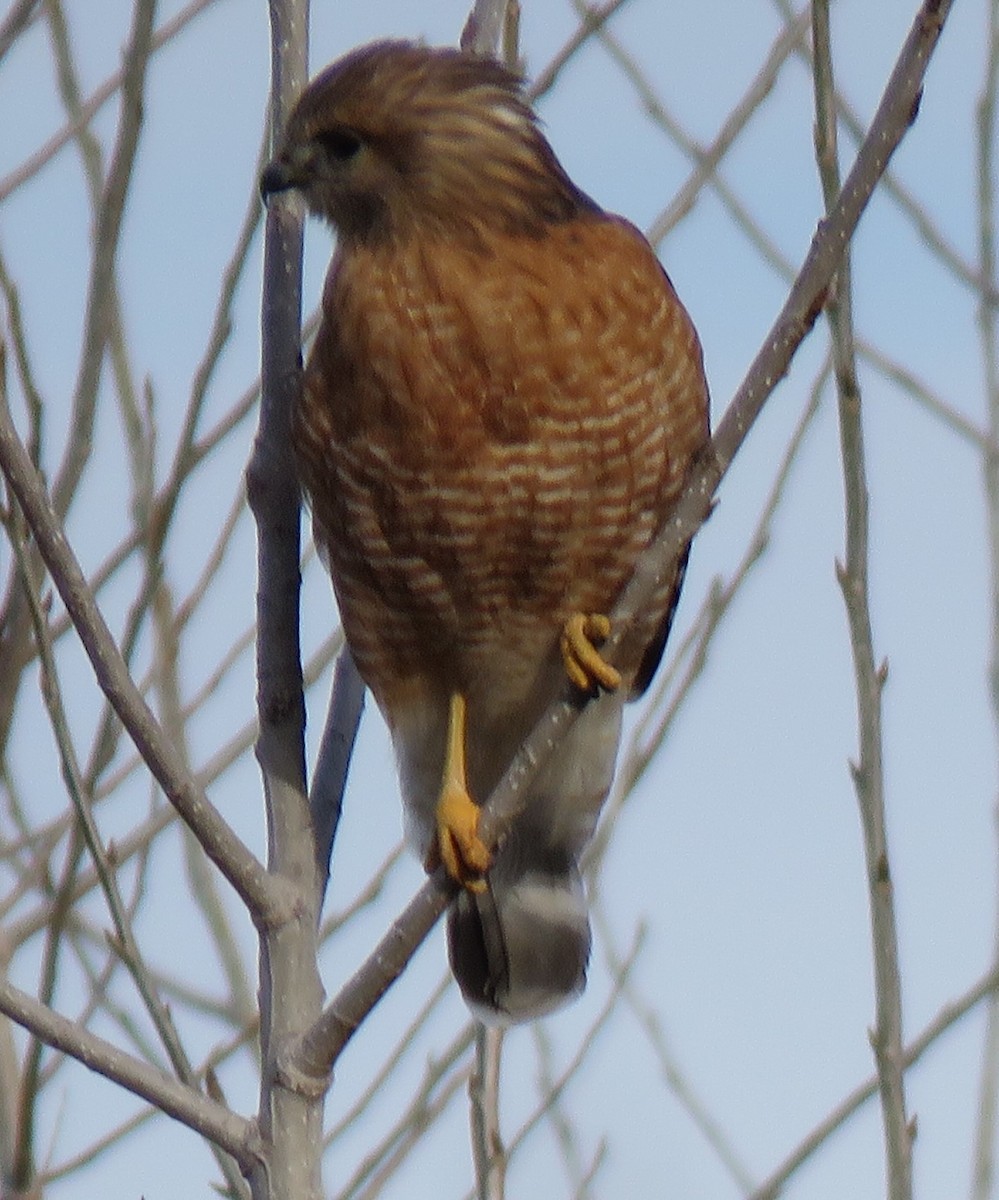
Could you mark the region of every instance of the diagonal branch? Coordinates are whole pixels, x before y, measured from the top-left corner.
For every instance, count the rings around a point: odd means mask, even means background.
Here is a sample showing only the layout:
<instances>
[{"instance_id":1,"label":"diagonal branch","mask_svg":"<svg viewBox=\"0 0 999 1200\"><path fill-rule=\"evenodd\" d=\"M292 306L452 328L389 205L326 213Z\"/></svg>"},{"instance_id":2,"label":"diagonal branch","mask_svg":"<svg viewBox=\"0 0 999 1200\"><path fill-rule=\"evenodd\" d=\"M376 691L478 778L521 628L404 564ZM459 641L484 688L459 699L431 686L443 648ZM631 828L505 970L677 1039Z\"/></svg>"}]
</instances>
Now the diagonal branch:
<instances>
[{"instance_id":1,"label":"diagonal branch","mask_svg":"<svg viewBox=\"0 0 999 1200\"><path fill-rule=\"evenodd\" d=\"M78 115L71 118L69 122L48 140L19 167L0 180L0 203L40 171L59 151L85 128L103 106L124 84L126 69L124 65L99 86L83 104ZM190 0L186 7L165 22L152 36L150 43L150 54L175 37L201 12L216 2L216 0ZM0 55L6 51L4 35L15 13L11 13L0 28Z\"/></svg>"},{"instance_id":2,"label":"diagonal branch","mask_svg":"<svg viewBox=\"0 0 999 1200\"><path fill-rule=\"evenodd\" d=\"M613 632L601 651L613 662L634 618L674 568L682 549L707 517L720 482L765 403L821 311L829 287L858 222L890 158L914 118L925 72L953 0L925 0L903 45L866 139L828 217L820 222L807 256L784 306L699 463L695 467L673 514L641 559L633 577L611 614ZM323 1078L364 1018L396 979L450 902L455 888L440 869L428 879L356 974L347 982L310 1031L289 1052L289 1062L306 1075ZM483 808L480 832L489 845L500 841L520 813L527 785L580 713L572 702L559 701L545 713Z\"/></svg>"},{"instance_id":3,"label":"diagonal branch","mask_svg":"<svg viewBox=\"0 0 999 1200\"><path fill-rule=\"evenodd\" d=\"M0 977L0 1011L30 1031L41 1040L73 1057L95 1072L141 1097L162 1111L205 1136L232 1155L245 1171L260 1159L260 1147L254 1124L158 1068L133 1057L107 1041L57 1013Z\"/></svg>"},{"instance_id":4,"label":"diagonal branch","mask_svg":"<svg viewBox=\"0 0 999 1200\"><path fill-rule=\"evenodd\" d=\"M868 1101L879 1093L879 1077L875 1074L854 1089L812 1130L767 1179L747 1196L747 1200L778 1200L785 1187L802 1166ZM999 968L993 966L963 993L945 1005L923 1030L904 1050L903 1063L906 1069L911 1067L952 1028L967 1017L981 1002L994 999L999 987Z\"/></svg>"},{"instance_id":5,"label":"diagonal branch","mask_svg":"<svg viewBox=\"0 0 999 1200\"><path fill-rule=\"evenodd\" d=\"M42 669L42 691L61 761L62 774L79 824L73 840L82 838L91 854L115 928L112 946L129 971L154 1027L164 1045L176 1074L188 1086L196 1089L197 1081L169 1007L162 999L135 936L131 917L123 900L109 852L105 846L91 809L91 800L74 747L64 706L52 643L37 579L32 579L32 565L23 542L15 537L14 547L31 613L35 638ZM227 1156L218 1154L219 1164L233 1196L245 1195L242 1179ZM72 851L73 868L60 891L56 907L65 909L65 894L70 891L76 874L75 863L76 853ZM26 1151L31 1144L25 1139Z\"/></svg>"},{"instance_id":6,"label":"diagonal branch","mask_svg":"<svg viewBox=\"0 0 999 1200\"><path fill-rule=\"evenodd\" d=\"M16 0L0 26L0 61L4 57L20 35L28 26L34 17L39 0Z\"/></svg>"},{"instance_id":7,"label":"diagonal branch","mask_svg":"<svg viewBox=\"0 0 999 1200\"><path fill-rule=\"evenodd\" d=\"M266 876L263 866L235 834L211 803L176 751L137 688L67 540L43 483L15 429L0 381L0 467L25 516L40 553L79 634L100 685L166 795L251 911L264 922L282 921L292 902L288 887Z\"/></svg>"}]
</instances>

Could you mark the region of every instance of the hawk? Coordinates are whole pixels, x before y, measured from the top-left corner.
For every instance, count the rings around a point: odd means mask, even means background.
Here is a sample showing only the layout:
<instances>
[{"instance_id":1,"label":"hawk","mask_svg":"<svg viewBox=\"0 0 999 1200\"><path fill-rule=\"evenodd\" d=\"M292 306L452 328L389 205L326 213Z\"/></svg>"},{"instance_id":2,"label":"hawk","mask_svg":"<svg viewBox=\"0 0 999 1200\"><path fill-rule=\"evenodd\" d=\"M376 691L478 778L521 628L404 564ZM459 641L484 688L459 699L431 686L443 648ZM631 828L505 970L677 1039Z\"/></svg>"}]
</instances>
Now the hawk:
<instances>
[{"instance_id":1,"label":"hawk","mask_svg":"<svg viewBox=\"0 0 999 1200\"><path fill-rule=\"evenodd\" d=\"M585 984L591 936L579 863L612 782L624 701L645 689L662 655L687 559L630 632L616 670L599 653L611 610L643 551L671 513L693 460L708 439L708 395L697 334L651 247L632 224L603 210L570 180L541 131L518 77L490 58L387 40L356 50L316 76L297 103L260 187L264 196L296 188L311 212L332 224L338 240L323 292L321 321L292 418L295 452L318 543L327 560L348 644L391 732L399 767L409 841L430 868L441 862L462 887L448 917L449 957L464 997L480 1016L507 1021L534 1018L579 993ZM545 709L567 689L566 679L585 710L533 783L522 819L493 852L478 837L478 810Z\"/></svg>"}]
</instances>

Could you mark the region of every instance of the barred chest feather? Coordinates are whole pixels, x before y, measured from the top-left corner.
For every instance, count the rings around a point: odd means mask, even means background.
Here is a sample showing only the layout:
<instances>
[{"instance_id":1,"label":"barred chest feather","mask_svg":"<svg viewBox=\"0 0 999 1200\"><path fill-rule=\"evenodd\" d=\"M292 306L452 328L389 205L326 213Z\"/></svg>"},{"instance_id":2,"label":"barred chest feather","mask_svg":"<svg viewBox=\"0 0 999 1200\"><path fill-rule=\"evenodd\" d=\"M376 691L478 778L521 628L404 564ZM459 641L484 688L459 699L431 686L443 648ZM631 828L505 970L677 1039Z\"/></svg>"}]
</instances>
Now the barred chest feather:
<instances>
[{"instance_id":1,"label":"barred chest feather","mask_svg":"<svg viewBox=\"0 0 999 1200\"><path fill-rule=\"evenodd\" d=\"M513 702L535 686L540 663L550 658L563 622L572 611L607 611L681 489L689 462L707 436L704 386L696 335L659 264L638 232L621 220L594 214L550 228L542 253L536 239L503 237L472 246L423 242L351 247L335 259L324 294L324 320L329 326L309 364L293 427L303 483L312 504L317 539L327 553L345 629L360 669L383 707L415 677L435 679L443 695L455 688L473 690L502 670ZM662 620L662 609L649 614L650 639Z\"/></svg>"}]
</instances>

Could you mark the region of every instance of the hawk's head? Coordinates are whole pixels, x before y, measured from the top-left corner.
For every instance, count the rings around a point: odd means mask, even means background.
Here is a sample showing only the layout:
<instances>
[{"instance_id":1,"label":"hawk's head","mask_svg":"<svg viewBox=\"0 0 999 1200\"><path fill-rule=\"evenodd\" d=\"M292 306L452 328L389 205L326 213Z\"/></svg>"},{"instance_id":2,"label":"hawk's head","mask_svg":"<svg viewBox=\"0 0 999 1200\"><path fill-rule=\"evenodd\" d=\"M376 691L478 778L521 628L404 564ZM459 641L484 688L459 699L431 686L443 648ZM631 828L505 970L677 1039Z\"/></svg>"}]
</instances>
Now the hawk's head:
<instances>
[{"instance_id":1,"label":"hawk's head","mask_svg":"<svg viewBox=\"0 0 999 1200\"><path fill-rule=\"evenodd\" d=\"M362 47L327 68L313 80L294 107L276 155L261 177L262 195L298 189L312 212L332 223L344 239L394 238L427 231L475 237L485 227L539 237L549 223L567 220L596 206L570 181L538 127L536 118L524 96L521 79L493 60L454 49L431 48L400 41L384 41Z\"/></svg>"}]
</instances>

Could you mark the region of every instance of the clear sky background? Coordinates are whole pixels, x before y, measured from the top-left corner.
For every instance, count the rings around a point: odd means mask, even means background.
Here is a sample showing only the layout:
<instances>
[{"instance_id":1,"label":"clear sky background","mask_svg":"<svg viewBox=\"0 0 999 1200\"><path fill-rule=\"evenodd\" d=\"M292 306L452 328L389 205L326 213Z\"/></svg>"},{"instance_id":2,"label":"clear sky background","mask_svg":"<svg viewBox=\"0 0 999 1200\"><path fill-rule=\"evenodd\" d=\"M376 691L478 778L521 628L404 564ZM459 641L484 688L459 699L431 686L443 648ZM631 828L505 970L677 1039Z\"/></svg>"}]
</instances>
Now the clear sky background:
<instances>
[{"instance_id":1,"label":"clear sky background","mask_svg":"<svg viewBox=\"0 0 999 1200\"><path fill-rule=\"evenodd\" d=\"M566 1063L609 996L608 946L623 955L642 923L648 930L632 975L689 1080L755 1180L761 1180L874 1067L867 1032L874 1019L867 899L858 811L848 766L857 746L854 686L844 609L833 566L843 551L843 506L835 398L827 385L792 471L766 548L712 642L706 672L688 696L663 750L619 816L598 886L611 937L599 936L585 998L546 1024L557 1063ZM881 372L861 362L871 499L871 597L876 653L891 665L884 701L885 781L903 971L905 1028L909 1039L987 969L992 957L996 880L996 740L987 691L991 588L980 453ZM152 385L165 472L236 234L254 189L267 97L270 43L264 2L219 0L151 61L145 131L118 266L134 369ZM735 1197L742 1194L668 1088L639 1022L623 1007L599 1036L565 1098L586 1161L607 1141L593 1196ZM974 295L944 268L891 200L879 195L864 218L853 251L858 331L977 426L985 427L986 405ZM18 286L45 405L48 466L58 463L78 361L91 231L78 157L70 147L0 205L0 249ZM572 60L539 110L568 173L601 204L648 228L684 183L693 165L646 113L638 94L596 40ZM755 75L782 23L772 0L630 1L611 24L677 121L708 145ZM702 337L715 418L723 412L784 299L786 286L708 189L660 248L667 268ZM919 118L893 164L945 238L971 263L976 252L974 107L985 72L985 0L957 4L929 73ZM793 58L725 160L720 173L790 263L800 264L822 207L812 152L811 75ZM820 321L723 484L718 509L696 543L673 642L690 629L714 580L737 568L829 344ZM968 1195L984 1024L981 1011L960 1022L908 1076L919 1196ZM347 905L399 839L399 801L385 730L370 706L358 740L329 906ZM53 1195L207 1196L213 1165L193 1134L162 1119ZM455 42L467 11L460 0L315 0L312 35L313 70L360 42L387 35ZM841 0L833 7L837 82L866 124L916 9L915 0ZM0 63L0 181L64 124L45 29L39 25ZM194 482L168 549L170 583L180 597L193 585L239 485L254 431L251 415ZM244 515L211 600L201 608L182 653L182 681L192 695L254 614L254 537ZM108 400L98 420L94 470L70 516L69 537L92 571L126 532L129 479L117 414ZM379 1054L441 977L445 952L439 929L344 1057L328 1110L334 1121L366 1083ZM798 1175L786 1195L805 1200L884 1194L879 1111L870 1104ZM153 871L140 929L161 962L203 984L214 967L185 902L177 838ZM384 1197L461 1197L472 1184L462 1092ZM227 412L258 374L259 239L237 297L234 331L209 397L204 429ZM66 0L85 95L117 68L131 9L120 0ZM74 1068L49 1116L56 1161L68 1156L129 1102ZM389 874L382 900L338 940L323 970L332 993L419 884L420 865L407 859ZM253 712L252 656L243 656L188 732L194 763L203 762ZM55 812L64 802L41 709L27 696L13 761L32 803ZM524 65L529 78L545 66L578 25L569 0L522 0ZM510 1169L510 1197L571 1195L551 1133L536 1133ZM249 756L212 786L211 797L262 854L263 830L258 778ZM537 1056L530 1030L507 1038L503 1120L509 1134L537 1101ZM453 987L413 1049L409 1075L385 1088L385 1112L403 1104L425 1064L466 1017ZM74 724L84 745L98 706L82 654L62 650ZM305 569L304 630L308 649L328 634L334 615L327 583L314 562ZM335 1195L384 1118L361 1123L326 1172ZM331 242L324 229L307 230L306 309L317 301ZM102 816L107 836L120 836L146 813L149 782ZM246 1113L257 1101L246 1063L222 1075L229 1101ZM113 627L120 630L138 567L101 595ZM310 745L314 753L328 681L310 693ZM93 123L108 147L118 112L112 100ZM191 1042L206 1052L218 1031L191 1024ZM26 955L14 968L29 988L37 962ZM855 148L841 133L844 173ZM163 0L158 24L182 7Z\"/></svg>"}]
</instances>

